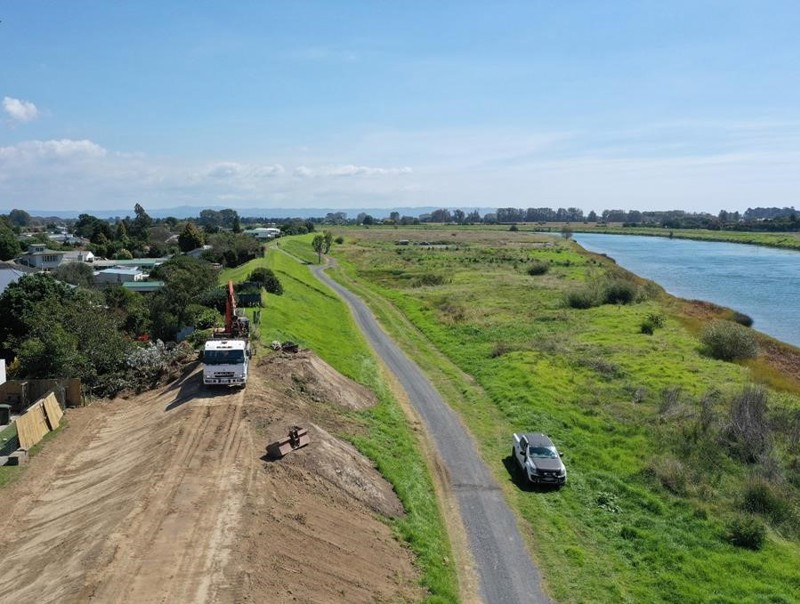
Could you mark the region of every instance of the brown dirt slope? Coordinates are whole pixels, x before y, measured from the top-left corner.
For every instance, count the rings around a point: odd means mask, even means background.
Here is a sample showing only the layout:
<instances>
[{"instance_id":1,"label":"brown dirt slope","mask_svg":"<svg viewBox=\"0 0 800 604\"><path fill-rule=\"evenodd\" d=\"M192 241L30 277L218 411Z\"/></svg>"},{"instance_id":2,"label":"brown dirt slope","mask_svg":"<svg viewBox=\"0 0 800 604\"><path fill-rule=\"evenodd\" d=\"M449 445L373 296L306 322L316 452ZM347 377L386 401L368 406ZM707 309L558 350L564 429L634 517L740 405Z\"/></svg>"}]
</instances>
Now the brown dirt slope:
<instances>
[{"instance_id":1,"label":"brown dirt slope","mask_svg":"<svg viewBox=\"0 0 800 604\"><path fill-rule=\"evenodd\" d=\"M338 390L350 386L337 374L309 369L322 362L307 353L294 357L280 357L256 367L246 391L211 391L203 388L198 370L188 371L181 380L165 388L125 400L116 400L68 412L68 428L44 448L17 483L0 491L0 507L6 514L0 525L0 602L335 602L414 601L423 597L411 558L376 512L389 516L402 514L402 508L391 488L363 456L330 433L358 428L335 409L346 401L320 395L327 388ZM266 444L295 423L310 427L311 445L276 462L263 461ZM319 383L313 393L285 387L296 365L302 383ZM358 387L342 398L363 400Z\"/></svg>"}]
</instances>

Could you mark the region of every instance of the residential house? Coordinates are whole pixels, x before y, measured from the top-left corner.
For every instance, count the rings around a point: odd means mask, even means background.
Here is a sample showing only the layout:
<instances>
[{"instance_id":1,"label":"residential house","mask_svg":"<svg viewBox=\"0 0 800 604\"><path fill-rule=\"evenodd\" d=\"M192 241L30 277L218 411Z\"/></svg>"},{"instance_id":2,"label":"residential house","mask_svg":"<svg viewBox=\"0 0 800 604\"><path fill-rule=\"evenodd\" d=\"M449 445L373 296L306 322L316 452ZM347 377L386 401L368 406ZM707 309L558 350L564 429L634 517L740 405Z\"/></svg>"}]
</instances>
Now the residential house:
<instances>
[{"instance_id":1,"label":"residential house","mask_svg":"<svg viewBox=\"0 0 800 604\"><path fill-rule=\"evenodd\" d=\"M2 294L8 285L15 282L24 275L37 271L36 270L28 267L15 264L11 262L0 262L0 294Z\"/></svg>"},{"instance_id":2,"label":"residential house","mask_svg":"<svg viewBox=\"0 0 800 604\"><path fill-rule=\"evenodd\" d=\"M118 266L105 269L95 272L95 285L100 286L114 284L121 284L129 282L143 281L147 276L138 266L128 267L120 267Z\"/></svg>"},{"instance_id":3,"label":"residential house","mask_svg":"<svg viewBox=\"0 0 800 604\"><path fill-rule=\"evenodd\" d=\"M29 244L28 251L17 258L17 263L27 266L46 271L53 270L63 262L64 258L65 252L52 250L47 249L46 244L39 243Z\"/></svg>"},{"instance_id":4,"label":"residential house","mask_svg":"<svg viewBox=\"0 0 800 604\"><path fill-rule=\"evenodd\" d=\"M206 244L185 253L188 255L198 259L202 257L203 252L212 249L212 246Z\"/></svg>"},{"instance_id":5,"label":"residential house","mask_svg":"<svg viewBox=\"0 0 800 604\"><path fill-rule=\"evenodd\" d=\"M271 227L259 227L252 229L244 230L243 233L253 236L257 239L262 240L269 240L280 236L281 234L280 229Z\"/></svg>"}]
</instances>

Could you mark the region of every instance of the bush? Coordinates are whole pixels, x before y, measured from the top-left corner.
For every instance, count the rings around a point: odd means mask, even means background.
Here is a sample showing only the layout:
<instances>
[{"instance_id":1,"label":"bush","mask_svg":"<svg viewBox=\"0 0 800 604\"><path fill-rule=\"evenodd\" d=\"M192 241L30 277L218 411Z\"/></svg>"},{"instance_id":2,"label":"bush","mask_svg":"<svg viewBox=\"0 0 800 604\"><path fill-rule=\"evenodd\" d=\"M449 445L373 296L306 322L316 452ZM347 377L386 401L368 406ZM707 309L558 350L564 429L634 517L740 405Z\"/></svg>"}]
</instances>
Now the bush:
<instances>
[{"instance_id":1,"label":"bush","mask_svg":"<svg viewBox=\"0 0 800 604\"><path fill-rule=\"evenodd\" d=\"M758 518L752 515L738 515L729 520L726 526L726 540L735 546L755 550L761 550L766 534L766 528L763 522Z\"/></svg>"},{"instance_id":2,"label":"bush","mask_svg":"<svg viewBox=\"0 0 800 604\"><path fill-rule=\"evenodd\" d=\"M269 293L277 295L283 295L283 289L282 285L272 269L260 267L252 271L247 281L258 283Z\"/></svg>"},{"instance_id":3,"label":"bush","mask_svg":"<svg viewBox=\"0 0 800 604\"><path fill-rule=\"evenodd\" d=\"M577 309L586 309L601 305L600 304L600 300L596 290L588 286L580 289L576 289L566 292L565 297L565 302L567 306Z\"/></svg>"},{"instance_id":4,"label":"bush","mask_svg":"<svg viewBox=\"0 0 800 604\"><path fill-rule=\"evenodd\" d=\"M341 236L337 236L334 241L338 244L343 244L344 242L344 238Z\"/></svg>"},{"instance_id":5,"label":"bush","mask_svg":"<svg viewBox=\"0 0 800 604\"><path fill-rule=\"evenodd\" d=\"M603 288L603 303L608 304L631 304L636 300L637 292L637 287L632 282L620 279L614 279L606 283Z\"/></svg>"},{"instance_id":6,"label":"bush","mask_svg":"<svg viewBox=\"0 0 800 604\"><path fill-rule=\"evenodd\" d=\"M490 354L491 358L496 358L504 355L508 353L513 351L513 347L509 344L505 342L497 342L494 346Z\"/></svg>"},{"instance_id":7,"label":"bush","mask_svg":"<svg viewBox=\"0 0 800 604\"><path fill-rule=\"evenodd\" d=\"M742 495L741 508L746 512L763 515L769 518L775 523L779 523L787 519L791 514L791 506L777 487L761 477L753 477L746 484Z\"/></svg>"},{"instance_id":8,"label":"bush","mask_svg":"<svg viewBox=\"0 0 800 604\"><path fill-rule=\"evenodd\" d=\"M186 317L189 325L198 329L207 329L215 326L220 318L219 313L215 310L199 304L190 304L186 309Z\"/></svg>"},{"instance_id":9,"label":"bush","mask_svg":"<svg viewBox=\"0 0 800 604\"><path fill-rule=\"evenodd\" d=\"M772 444L771 430L767 413L767 392L763 387L747 386L731 400L728 425L724 435L728 440L728 444L731 451L736 457L748 463L753 463L760 460L771 450Z\"/></svg>"},{"instance_id":10,"label":"bush","mask_svg":"<svg viewBox=\"0 0 800 604\"><path fill-rule=\"evenodd\" d=\"M412 286L417 287L442 285L448 282L448 279L443 275L431 273L427 273L415 278L412 282Z\"/></svg>"},{"instance_id":11,"label":"bush","mask_svg":"<svg viewBox=\"0 0 800 604\"><path fill-rule=\"evenodd\" d=\"M749 329L731 321L718 320L711 323L704 330L701 336L701 340L704 345L708 355L719 360L730 361L753 358L758 355L758 345L755 335Z\"/></svg>"},{"instance_id":12,"label":"bush","mask_svg":"<svg viewBox=\"0 0 800 604\"><path fill-rule=\"evenodd\" d=\"M753 318L745 314L735 311L733 311L730 317L730 320L746 327L750 327L754 324Z\"/></svg>"},{"instance_id":13,"label":"bush","mask_svg":"<svg viewBox=\"0 0 800 604\"><path fill-rule=\"evenodd\" d=\"M549 270L549 264L541 261L535 261L529 265L527 269L527 274L533 276L541 275L546 274Z\"/></svg>"},{"instance_id":14,"label":"bush","mask_svg":"<svg viewBox=\"0 0 800 604\"><path fill-rule=\"evenodd\" d=\"M665 316L659 313L649 313L641 324L640 329L641 333L651 335L654 333L655 329L663 327L665 323Z\"/></svg>"}]
</instances>

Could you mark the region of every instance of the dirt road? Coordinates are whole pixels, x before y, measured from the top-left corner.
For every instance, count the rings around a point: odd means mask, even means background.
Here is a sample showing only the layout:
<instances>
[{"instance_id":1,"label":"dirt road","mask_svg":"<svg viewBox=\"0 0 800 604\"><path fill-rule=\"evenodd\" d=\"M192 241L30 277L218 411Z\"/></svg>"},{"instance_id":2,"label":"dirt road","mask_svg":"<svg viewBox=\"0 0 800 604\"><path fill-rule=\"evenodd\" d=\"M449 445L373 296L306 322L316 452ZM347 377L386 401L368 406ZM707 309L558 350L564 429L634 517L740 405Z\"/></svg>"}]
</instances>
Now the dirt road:
<instances>
[{"instance_id":1,"label":"dirt road","mask_svg":"<svg viewBox=\"0 0 800 604\"><path fill-rule=\"evenodd\" d=\"M246 391L210 391L202 386L199 371L188 369L181 380L151 393L69 411L67 429L46 445L17 483L0 490L0 553L0 602L28 603L69 602L179 603L416 601L423 598L411 557L379 517L404 513L390 486L358 451L330 434L347 428L339 408L369 403L367 394L309 354L287 357L274 356L254 367ZM280 436L295 422L309 427L313 444L277 462L262 461L266 444Z\"/></svg>"},{"instance_id":2,"label":"dirt road","mask_svg":"<svg viewBox=\"0 0 800 604\"><path fill-rule=\"evenodd\" d=\"M417 365L409 359L380 327L371 312L359 298L326 275L323 267L313 267L314 274L345 299L353 311L356 321L370 343L396 377L406 391L410 400L432 437L451 479L451 487L455 490L471 550L478 571L481 595L485 602L502 604L521 603L541 603L549 601L542 590L539 573L526 549L513 514L505 503L498 485L479 456L476 445L455 414L444 401Z\"/></svg>"}]
</instances>

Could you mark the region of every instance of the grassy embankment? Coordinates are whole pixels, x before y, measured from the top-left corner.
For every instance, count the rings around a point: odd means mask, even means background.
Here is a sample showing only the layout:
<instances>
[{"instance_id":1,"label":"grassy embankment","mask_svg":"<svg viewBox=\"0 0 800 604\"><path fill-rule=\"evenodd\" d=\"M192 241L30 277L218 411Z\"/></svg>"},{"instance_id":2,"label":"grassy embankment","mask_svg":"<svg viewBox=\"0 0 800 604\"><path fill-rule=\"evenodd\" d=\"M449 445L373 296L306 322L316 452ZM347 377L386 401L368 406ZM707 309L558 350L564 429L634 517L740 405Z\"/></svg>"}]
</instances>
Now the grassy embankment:
<instances>
[{"instance_id":1,"label":"grassy embankment","mask_svg":"<svg viewBox=\"0 0 800 604\"><path fill-rule=\"evenodd\" d=\"M755 376L748 365L719 362L701 354L694 320L680 315L681 307L650 284L636 283L650 298L632 305L606 305L580 310L564 307L564 292L580 284L602 280L609 272L624 276L615 266L563 242L537 243L532 234L440 230L438 247L394 246L393 239L431 238L430 231L338 230L348 241L334 250L344 270L338 276L365 296L383 323L430 373L445 396L462 415L520 517L553 596L562 602L787 602L800 600L800 549L797 538L798 443L778 430L769 461L747 464L733 458L723 439L730 401ZM549 433L566 452L571 484L557 492L533 492L517 484L508 457L512 431L541 430ZM769 525L766 542L758 552L736 547L726 541L729 520L757 502L762 475L767 495L755 520ZM800 405L796 393L771 393L771 425L788 428ZM640 333L640 326L648 314L662 314L667 322L651 336ZM536 259L549 265L547 274L531 277L525 270Z\"/></svg>"},{"instance_id":2,"label":"grassy embankment","mask_svg":"<svg viewBox=\"0 0 800 604\"><path fill-rule=\"evenodd\" d=\"M416 555L422 583L429 590L431 602L456 602L458 598L457 581L448 539L437 505L431 478L417 440L408 425L401 409L394 400L365 341L357 329L347 308L339 298L311 274L307 267L273 248L266 256L229 271L224 271L220 280L242 280L257 266L272 268L285 288L282 296L266 295L261 324L261 338L263 342L292 340L312 349L341 373L369 387L378 394L380 402L374 409L352 414L364 428L359 435L346 435L360 450L374 461L379 470L393 485L407 512L407 517L390 521L400 538L408 544ZM316 257L310 245L310 238L306 236L281 240L281 245L295 255L302 256L306 247Z\"/></svg>"}]
</instances>

